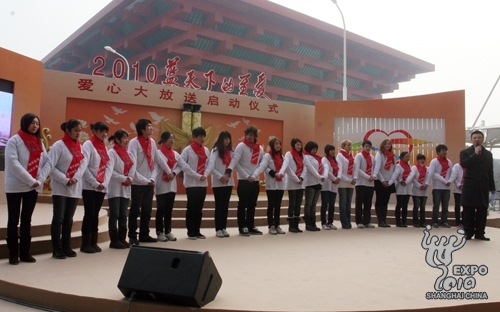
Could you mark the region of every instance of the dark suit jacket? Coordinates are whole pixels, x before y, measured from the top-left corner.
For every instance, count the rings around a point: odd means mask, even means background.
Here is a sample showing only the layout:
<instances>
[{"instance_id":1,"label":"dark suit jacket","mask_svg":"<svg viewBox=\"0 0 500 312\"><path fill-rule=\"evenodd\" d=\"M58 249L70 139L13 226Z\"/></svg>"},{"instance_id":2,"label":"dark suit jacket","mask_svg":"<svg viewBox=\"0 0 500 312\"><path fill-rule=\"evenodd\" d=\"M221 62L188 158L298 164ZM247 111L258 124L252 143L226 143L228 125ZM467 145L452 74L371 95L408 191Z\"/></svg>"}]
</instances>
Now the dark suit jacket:
<instances>
[{"instance_id":1,"label":"dark suit jacket","mask_svg":"<svg viewBox=\"0 0 500 312\"><path fill-rule=\"evenodd\" d=\"M489 192L495 190L495 185L493 173L493 157L491 152L482 147L482 151L481 156L476 154L474 145L460 152L460 163L462 167L466 169L464 176L464 180L461 199L461 206L482 207L488 207L489 199Z\"/></svg>"}]
</instances>

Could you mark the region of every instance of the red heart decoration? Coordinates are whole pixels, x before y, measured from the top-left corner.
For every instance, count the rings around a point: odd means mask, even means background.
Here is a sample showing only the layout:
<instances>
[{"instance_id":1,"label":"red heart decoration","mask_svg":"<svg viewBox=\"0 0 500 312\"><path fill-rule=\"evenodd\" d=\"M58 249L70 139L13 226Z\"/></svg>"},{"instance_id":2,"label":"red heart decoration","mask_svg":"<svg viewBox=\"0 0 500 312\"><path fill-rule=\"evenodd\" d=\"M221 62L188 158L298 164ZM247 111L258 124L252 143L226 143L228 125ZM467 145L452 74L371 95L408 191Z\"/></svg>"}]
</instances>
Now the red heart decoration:
<instances>
[{"instance_id":1,"label":"red heart decoration","mask_svg":"<svg viewBox=\"0 0 500 312\"><path fill-rule=\"evenodd\" d=\"M365 135L363 139L363 141L368 139L373 133L379 132L384 134L388 137L393 134L398 133L404 134L406 138L411 139L412 137L410 133L402 129L398 129L394 130L389 133L388 133L381 129L373 129L368 131ZM402 143L400 139L396 138L395 139L391 139L391 143L394 144L400 144ZM413 149L414 144L410 144L409 143L408 148L409 153L411 153Z\"/></svg>"}]
</instances>

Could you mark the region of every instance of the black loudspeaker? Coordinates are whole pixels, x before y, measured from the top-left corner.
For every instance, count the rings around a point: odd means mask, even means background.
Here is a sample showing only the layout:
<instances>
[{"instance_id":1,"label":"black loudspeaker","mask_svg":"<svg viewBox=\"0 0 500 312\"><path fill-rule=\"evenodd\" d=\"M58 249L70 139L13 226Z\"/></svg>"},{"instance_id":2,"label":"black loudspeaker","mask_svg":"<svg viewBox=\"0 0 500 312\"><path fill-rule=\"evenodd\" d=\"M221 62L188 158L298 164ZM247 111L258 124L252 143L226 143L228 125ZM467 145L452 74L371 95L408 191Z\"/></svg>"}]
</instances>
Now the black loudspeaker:
<instances>
[{"instance_id":1,"label":"black loudspeaker","mask_svg":"<svg viewBox=\"0 0 500 312\"><path fill-rule=\"evenodd\" d=\"M131 297L134 292L134 298L146 300L162 301L166 303L196 307L200 307L214 300L222 284L222 280L211 257L208 252L202 252L168 249L134 246L130 250L118 284L120 291L127 297Z\"/></svg>"}]
</instances>

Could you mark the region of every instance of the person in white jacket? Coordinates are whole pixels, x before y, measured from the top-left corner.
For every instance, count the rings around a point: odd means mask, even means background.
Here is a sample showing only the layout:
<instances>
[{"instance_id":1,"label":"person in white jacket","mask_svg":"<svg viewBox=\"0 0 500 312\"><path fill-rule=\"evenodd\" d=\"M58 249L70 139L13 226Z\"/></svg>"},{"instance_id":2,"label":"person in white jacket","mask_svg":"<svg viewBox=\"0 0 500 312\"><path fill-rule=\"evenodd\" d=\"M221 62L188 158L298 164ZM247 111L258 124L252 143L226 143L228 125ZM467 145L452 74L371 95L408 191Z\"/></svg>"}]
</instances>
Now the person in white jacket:
<instances>
[{"instance_id":1,"label":"person in white jacket","mask_svg":"<svg viewBox=\"0 0 500 312\"><path fill-rule=\"evenodd\" d=\"M425 209L428 196L428 185L426 184L428 173L428 167L425 165L426 161L426 157L422 154L418 154L416 158L417 164L412 167L414 174L412 193L413 205L413 227L425 227L426 225Z\"/></svg>"},{"instance_id":2,"label":"person in white jacket","mask_svg":"<svg viewBox=\"0 0 500 312\"><path fill-rule=\"evenodd\" d=\"M51 181L53 208L53 217L51 225L51 235L53 250L53 257L57 259L66 259L66 257L76 257L77 254L70 248L73 217L79 200L82 196L82 183L83 175L87 167L87 161L82 152L82 148L78 140L82 128L79 120L71 119L61 124L61 128L64 132L64 137L53 144L49 153L49 159L51 166Z\"/></svg>"},{"instance_id":3,"label":"person in white jacket","mask_svg":"<svg viewBox=\"0 0 500 312\"><path fill-rule=\"evenodd\" d=\"M222 238L231 236L226 229L228 216L229 204L231 195L234 185L234 179L232 174L228 180L224 180L224 174L231 161L233 154L231 134L225 130L220 133L216 142L214 145L209 158L206 174L211 174L212 187L215 203L215 213L214 217L215 221L215 225L216 237Z\"/></svg>"},{"instance_id":4,"label":"person in white jacket","mask_svg":"<svg viewBox=\"0 0 500 312\"><path fill-rule=\"evenodd\" d=\"M129 228L128 236L131 245L139 245L140 242L157 242L157 239L150 236L149 222L151 218L153 197L155 184L155 169L154 158L157 149L155 141L151 138L153 131L151 121L147 119L139 119L135 125L138 136L130 140L128 150L133 162L136 164L136 169L131 188L131 203L129 213L129 220L128 224ZM140 214L140 220L139 239L137 239L137 220Z\"/></svg>"},{"instance_id":5,"label":"person in white jacket","mask_svg":"<svg viewBox=\"0 0 500 312\"><path fill-rule=\"evenodd\" d=\"M205 129L199 127L192 130L193 141L181 152L181 157L187 165L184 169L184 177L183 182L186 189L187 200L186 215L186 224L188 239L194 240L207 238L201 232L202 213L208 185L206 170L209 156L209 149L203 145L206 135Z\"/></svg>"},{"instance_id":6,"label":"person in white jacket","mask_svg":"<svg viewBox=\"0 0 500 312\"><path fill-rule=\"evenodd\" d=\"M396 165L395 169L389 182L389 184L395 183L396 187L396 192L397 200L395 212L396 224L397 227L407 227L407 217L408 205L409 199L412 193L412 189L413 185L412 183L415 173L411 169L409 163L410 155L406 150L400 153L400 158Z\"/></svg>"},{"instance_id":7,"label":"person in white jacket","mask_svg":"<svg viewBox=\"0 0 500 312\"><path fill-rule=\"evenodd\" d=\"M127 150L128 144L128 133L123 130L117 130L108 140L113 143L113 147L109 150L110 166L112 170L111 178L108 184L108 190L107 195L109 208L108 231L110 239L110 243L109 247L115 249L120 249L129 248L130 244L126 241L127 233L127 212L131 194L132 177L134 176L136 168L135 164Z\"/></svg>"},{"instance_id":8,"label":"person in white jacket","mask_svg":"<svg viewBox=\"0 0 500 312\"><path fill-rule=\"evenodd\" d=\"M463 228L462 216L461 207L461 197L464 179L464 169L459 162L453 166L451 176L454 177L453 182L454 185L453 190L454 197L455 225L459 228Z\"/></svg>"},{"instance_id":9,"label":"person in white jacket","mask_svg":"<svg viewBox=\"0 0 500 312\"><path fill-rule=\"evenodd\" d=\"M436 146L437 156L431 160L429 167L429 172L426 185L431 179L433 188L432 192L433 198L433 204L432 219L433 227L437 228L439 227L450 228L450 226L447 222L448 214L448 208L450 196L450 187L451 183L454 179L451 175L452 162L447 157L448 148L443 143ZM442 208L441 215L441 219L439 222L439 212L440 204Z\"/></svg>"},{"instance_id":10,"label":"person in white jacket","mask_svg":"<svg viewBox=\"0 0 500 312\"><path fill-rule=\"evenodd\" d=\"M43 184L50 170L50 165L45 148L40 139L40 120L36 114L28 113L22 116L20 123L20 130L7 141L5 152L5 190L7 201L8 218L7 227L7 244L9 252L9 263L15 265L19 263L19 261L31 263L37 261L30 255L31 233L31 219L36 203L38 195L43 189ZM19 239L18 236L18 226L20 220L20 224Z\"/></svg>"},{"instance_id":11,"label":"person in white jacket","mask_svg":"<svg viewBox=\"0 0 500 312\"><path fill-rule=\"evenodd\" d=\"M362 152L357 154L355 157L354 166L354 178L356 182L355 213L356 223L358 228L374 228L374 226L371 222L371 210L374 191L374 183L376 176L374 173L374 167L375 159L373 155L371 155L372 144L370 140L366 140L362 142Z\"/></svg>"},{"instance_id":12,"label":"person in white jacket","mask_svg":"<svg viewBox=\"0 0 500 312\"><path fill-rule=\"evenodd\" d=\"M302 174L303 183L305 190L304 219L306 223L306 230L311 231L320 231L316 224L316 205L322 189L322 184L328 176L328 172L323 167L321 157L317 155L318 145L315 141L308 141L304 148L304 170Z\"/></svg>"},{"instance_id":13,"label":"person in white jacket","mask_svg":"<svg viewBox=\"0 0 500 312\"><path fill-rule=\"evenodd\" d=\"M336 226L333 224L334 220L335 202L342 169L337 162L335 155L335 148L332 144L327 144L324 149L325 155L322 159L323 169L328 172L328 176L322 184L321 197L321 221L323 230L337 230ZM328 218L326 217L328 212Z\"/></svg>"},{"instance_id":14,"label":"person in white jacket","mask_svg":"<svg viewBox=\"0 0 500 312\"><path fill-rule=\"evenodd\" d=\"M186 165L179 153L172 148L175 141L174 134L168 131L164 131L161 135L159 143L160 147L156 153L155 160L157 171L155 184L156 190L156 197L157 205L155 226L156 226L157 239L160 241L176 241L177 239L173 233L171 224L174 202L177 190L177 182L176 177Z\"/></svg>"},{"instance_id":15,"label":"person in white jacket","mask_svg":"<svg viewBox=\"0 0 500 312\"><path fill-rule=\"evenodd\" d=\"M83 177L83 189L82 194L84 206L84 215L81 229L82 233L81 246L80 251L86 253L91 253L102 252L101 248L97 245L98 237L99 214L103 201L108 189L109 181L111 177L112 169L107 149L104 140L106 140L109 128L104 122L97 122L90 125L93 134L90 140L87 140L83 145L83 152L84 156L87 160L88 165Z\"/></svg>"},{"instance_id":16,"label":"person in white jacket","mask_svg":"<svg viewBox=\"0 0 500 312\"><path fill-rule=\"evenodd\" d=\"M350 217L351 219L351 206L354 189L356 182L354 178L354 158L351 152L352 142L346 139L341 141L341 149L337 155L336 159L342 169L341 172L341 181L338 188L339 200L339 212L341 224L343 229L351 229L352 227Z\"/></svg>"},{"instance_id":17,"label":"person in white jacket","mask_svg":"<svg viewBox=\"0 0 500 312\"><path fill-rule=\"evenodd\" d=\"M392 227L387 222L388 204L392 193L395 193L395 185L388 183L395 169L395 157L391 140L389 139L384 139L381 143L379 149L375 156L375 164L374 175L377 177L375 181L375 193L376 195L375 206L378 222L378 227L388 228Z\"/></svg>"},{"instance_id":18,"label":"person in white jacket","mask_svg":"<svg viewBox=\"0 0 500 312\"><path fill-rule=\"evenodd\" d=\"M280 220L281 204L284 192L284 177L286 170L286 166L284 166L284 160L282 154L282 144L280 140L274 137L269 142L270 151L264 155L257 169L253 174L254 178L258 179L260 173L265 172L266 191L268 202L267 211L268 233L272 235L281 234L285 234L285 231L282 230L280 226Z\"/></svg>"},{"instance_id":19,"label":"person in white jacket","mask_svg":"<svg viewBox=\"0 0 500 312\"><path fill-rule=\"evenodd\" d=\"M289 203L288 210L288 215L287 219L289 223L289 232L294 233L300 233L304 232L299 228L301 208L303 198L304 188L302 182L303 182L302 173L304 168L303 157L302 144L301 140L297 138L293 138L291 141L291 145L292 149L285 154L285 167L287 167L287 171L285 177L285 188L288 192Z\"/></svg>"}]
</instances>

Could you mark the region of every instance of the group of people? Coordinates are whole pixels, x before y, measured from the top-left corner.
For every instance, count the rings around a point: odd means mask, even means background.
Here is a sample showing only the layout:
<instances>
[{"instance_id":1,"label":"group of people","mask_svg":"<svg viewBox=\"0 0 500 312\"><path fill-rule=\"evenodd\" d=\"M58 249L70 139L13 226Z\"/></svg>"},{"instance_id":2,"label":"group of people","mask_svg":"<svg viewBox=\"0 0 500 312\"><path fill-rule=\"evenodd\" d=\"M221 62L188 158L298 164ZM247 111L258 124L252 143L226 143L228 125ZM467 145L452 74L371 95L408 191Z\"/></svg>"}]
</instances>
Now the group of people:
<instances>
[{"instance_id":1,"label":"group of people","mask_svg":"<svg viewBox=\"0 0 500 312\"><path fill-rule=\"evenodd\" d=\"M108 138L109 127L103 122L91 123L92 137L82 145L78 141L82 128L81 122L72 118L62 124L63 138L54 143L47 154L40 138L40 118L28 112L21 119L21 127L17 134L10 138L6 147L5 183L8 209L7 241L9 252L9 263L36 262L30 253L31 233L31 218L38 196L47 177L51 178L53 209L51 236L54 258L63 259L77 255L70 246L73 218L79 199L83 197L84 213L80 251L86 253L101 252L98 242L99 213L106 196L109 204L109 228L110 248L124 249L142 242L175 241L177 237L171 232L172 212L177 191L177 175L181 175L187 196L186 215L187 237L193 240L206 238L201 232L202 213L210 175L215 202L215 233L218 238L230 237L226 229L230 197L235 183L232 171L237 171L237 192L238 198L237 219L239 234L243 236L263 234L254 224L255 210L260 189L259 176L264 173L268 206L267 210L268 234L286 234L280 225L280 211L284 191L288 190L289 202L287 219L289 232L300 233L301 206L305 196L303 219L306 231L319 231L316 222L316 205L321 194L321 229L326 230L336 229L334 222L335 201L338 193L340 220L343 229L351 229L351 201L356 188L355 206L356 224L358 228L374 228L371 222L371 209L374 192L376 196L375 206L379 227L390 227L386 220L389 200L392 193L397 193L396 226L407 227L407 214L409 198L414 197L413 222L414 227L425 226L425 210L428 188L432 180L433 209L432 218L433 226L449 227L447 220L450 185L454 184L455 201L464 207L464 228L468 238L488 240L484 235L488 192L494 190L492 154L482 147L484 136L479 130L472 134L473 145L460 153L461 163L454 166L446 157L447 147L441 144L436 147L437 157L426 167L425 155L417 155L417 164L410 168L408 152L402 152L397 162L390 139L383 140L377 153L372 156L372 143L367 140L362 143L362 151L353 158L351 141L343 140L337 155L333 145L327 144L324 149L324 157L318 156L319 146L312 140L303 145L298 137L291 140L291 149L283 155L283 144L278 138L271 138L267 154L257 140L259 130L254 126L247 126L244 138L233 150L231 134L223 130L210 151L204 144L206 133L201 127L192 130L192 142L179 154L173 149L174 135L167 131L162 133L158 146L152 138L153 130L151 120L139 119L135 125L137 136L129 141L128 133L120 129ZM156 222L156 238L150 236L150 224L154 195L157 201ZM460 205L455 208L455 216L458 226L461 222ZM106 138L113 146L108 150L105 143ZM440 204L442 214L439 222L438 217Z\"/></svg>"}]
</instances>

